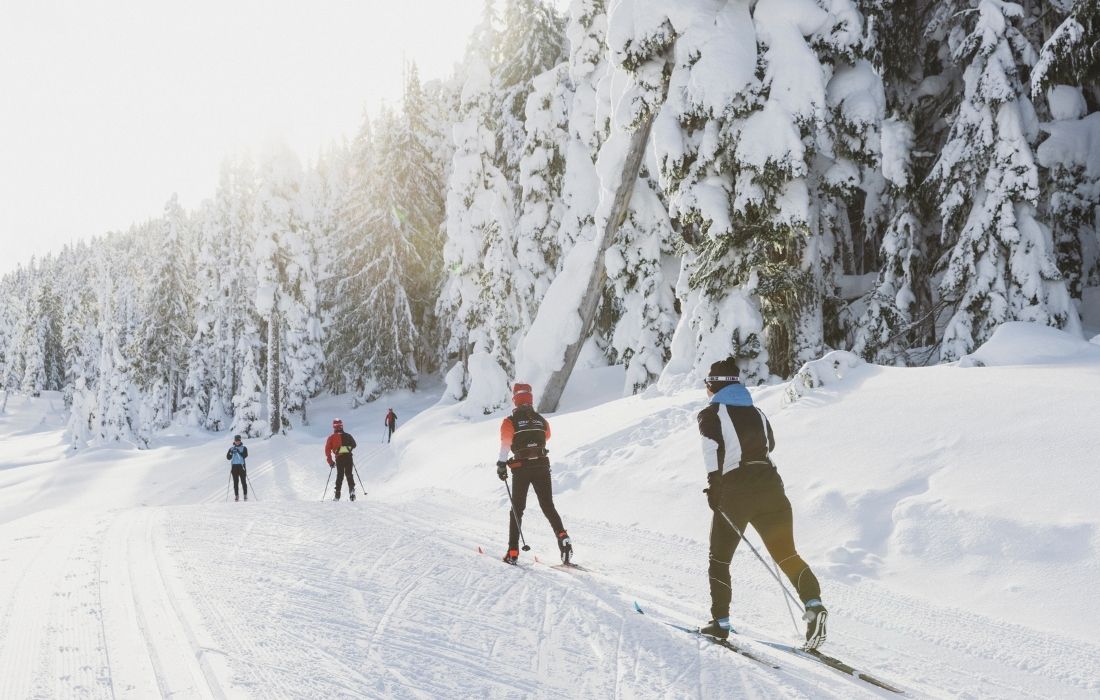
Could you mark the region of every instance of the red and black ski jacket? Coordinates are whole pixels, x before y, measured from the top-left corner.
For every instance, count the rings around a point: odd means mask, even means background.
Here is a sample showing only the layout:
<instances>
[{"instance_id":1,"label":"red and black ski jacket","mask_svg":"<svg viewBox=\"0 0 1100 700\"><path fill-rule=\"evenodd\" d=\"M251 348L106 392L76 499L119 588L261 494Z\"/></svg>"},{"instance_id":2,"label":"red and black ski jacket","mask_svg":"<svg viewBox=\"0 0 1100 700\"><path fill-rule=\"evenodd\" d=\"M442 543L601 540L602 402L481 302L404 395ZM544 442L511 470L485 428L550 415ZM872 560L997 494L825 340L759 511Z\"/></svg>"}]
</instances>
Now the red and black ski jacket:
<instances>
[{"instance_id":1,"label":"red and black ski jacket","mask_svg":"<svg viewBox=\"0 0 1100 700\"><path fill-rule=\"evenodd\" d=\"M325 454L327 463L331 466L335 464L346 465L352 464L352 451L356 448L356 443L354 439L349 433L338 431L328 437L325 444Z\"/></svg>"},{"instance_id":2,"label":"red and black ski jacket","mask_svg":"<svg viewBox=\"0 0 1100 700\"><path fill-rule=\"evenodd\" d=\"M514 469L523 465L549 467L546 445L551 435L550 425L548 421L531 407L525 405L515 408L512 415L503 420L500 429L501 452L499 459L503 462L510 451L515 456L508 464Z\"/></svg>"}]
</instances>

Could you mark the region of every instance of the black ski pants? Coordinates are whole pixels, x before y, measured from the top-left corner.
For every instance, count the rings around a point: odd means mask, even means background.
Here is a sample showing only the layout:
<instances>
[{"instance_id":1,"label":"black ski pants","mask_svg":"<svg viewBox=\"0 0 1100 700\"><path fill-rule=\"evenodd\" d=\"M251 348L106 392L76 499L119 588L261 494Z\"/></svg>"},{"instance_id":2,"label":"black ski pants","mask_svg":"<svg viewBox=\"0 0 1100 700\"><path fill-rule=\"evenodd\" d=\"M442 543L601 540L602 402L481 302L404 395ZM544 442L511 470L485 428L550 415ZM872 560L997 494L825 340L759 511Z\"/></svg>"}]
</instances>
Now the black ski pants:
<instances>
[{"instance_id":1,"label":"black ski pants","mask_svg":"<svg viewBox=\"0 0 1100 700\"><path fill-rule=\"evenodd\" d=\"M346 477L348 485L349 492L354 493L355 489L355 484L353 475L354 471L354 467L353 460L349 458L343 459L337 455L335 468L337 473L335 488L335 497L340 498L342 482Z\"/></svg>"},{"instance_id":2,"label":"black ski pants","mask_svg":"<svg viewBox=\"0 0 1100 700\"><path fill-rule=\"evenodd\" d=\"M509 550L518 549L519 531L526 505L529 487L533 487L541 509L553 529L556 538L565 528L553 502L551 480L551 471L549 466L539 466L525 465L512 470L512 506L515 516L509 512Z\"/></svg>"},{"instance_id":3,"label":"black ski pants","mask_svg":"<svg viewBox=\"0 0 1100 700\"><path fill-rule=\"evenodd\" d=\"M392 436L395 430L395 426L388 424L387 427L387 442L390 442L392 440Z\"/></svg>"},{"instance_id":4,"label":"black ski pants","mask_svg":"<svg viewBox=\"0 0 1100 700\"><path fill-rule=\"evenodd\" d=\"M247 481L246 468L242 465L233 465L231 471L233 482L234 495L239 498L240 494L239 486L242 488L245 496L247 499L248 488Z\"/></svg>"},{"instance_id":5,"label":"black ski pants","mask_svg":"<svg viewBox=\"0 0 1100 700\"><path fill-rule=\"evenodd\" d=\"M820 587L816 576L796 551L793 536L793 516L791 506L783 488L782 481L776 473L773 479L768 479L766 484L754 483L751 488L739 488L734 484L725 485L722 490L721 509L743 534L747 525L752 525L761 538L768 552L795 588L797 594L803 602L820 597ZM728 618L732 594L730 571L730 564L741 538L720 513L713 513L710 535L709 578L712 603L711 612L713 619Z\"/></svg>"}]
</instances>

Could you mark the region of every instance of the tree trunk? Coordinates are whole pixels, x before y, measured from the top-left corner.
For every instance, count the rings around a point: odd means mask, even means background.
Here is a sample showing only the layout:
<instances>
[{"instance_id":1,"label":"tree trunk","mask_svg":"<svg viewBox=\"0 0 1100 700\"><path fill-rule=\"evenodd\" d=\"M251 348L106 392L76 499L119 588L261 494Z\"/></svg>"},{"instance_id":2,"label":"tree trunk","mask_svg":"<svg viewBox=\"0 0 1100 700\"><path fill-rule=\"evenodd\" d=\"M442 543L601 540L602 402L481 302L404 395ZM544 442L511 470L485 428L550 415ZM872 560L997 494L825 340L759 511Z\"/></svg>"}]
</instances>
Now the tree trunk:
<instances>
[{"instance_id":1,"label":"tree trunk","mask_svg":"<svg viewBox=\"0 0 1100 700\"><path fill-rule=\"evenodd\" d=\"M268 402L270 429L270 435L280 434L282 427L280 373L279 368L281 360L279 342L280 335L278 328L278 311L273 309L269 319L268 330Z\"/></svg>"},{"instance_id":2,"label":"tree trunk","mask_svg":"<svg viewBox=\"0 0 1100 700\"><path fill-rule=\"evenodd\" d=\"M624 220L631 197L635 188L653 120L656 114L655 110L634 132L623 166L622 174L594 261L593 270L578 312L581 318L581 331L577 339L567 347L562 367L551 375L542 392L538 406L539 412L552 412L556 410L562 394L574 368L581 349L587 339L597 311L606 279L605 253L614 242L616 233Z\"/></svg>"}]
</instances>

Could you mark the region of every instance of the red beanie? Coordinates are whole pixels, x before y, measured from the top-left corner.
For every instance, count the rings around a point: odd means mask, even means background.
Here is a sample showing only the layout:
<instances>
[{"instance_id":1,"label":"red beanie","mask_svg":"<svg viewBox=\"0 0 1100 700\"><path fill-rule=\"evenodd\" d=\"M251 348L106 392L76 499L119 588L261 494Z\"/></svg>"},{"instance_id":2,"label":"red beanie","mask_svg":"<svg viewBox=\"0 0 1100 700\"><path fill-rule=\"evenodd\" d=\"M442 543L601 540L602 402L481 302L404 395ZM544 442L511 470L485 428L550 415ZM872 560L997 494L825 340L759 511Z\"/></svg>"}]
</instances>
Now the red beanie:
<instances>
[{"instance_id":1,"label":"red beanie","mask_svg":"<svg viewBox=\"0 0 1100 700\"><path fill-rule=\"evenodd\" d=\"M531 386L527 384L518 383L513 385L513 404L517 407L523 405L533 405L533 398Z\"/></svg>"}]
</instances>

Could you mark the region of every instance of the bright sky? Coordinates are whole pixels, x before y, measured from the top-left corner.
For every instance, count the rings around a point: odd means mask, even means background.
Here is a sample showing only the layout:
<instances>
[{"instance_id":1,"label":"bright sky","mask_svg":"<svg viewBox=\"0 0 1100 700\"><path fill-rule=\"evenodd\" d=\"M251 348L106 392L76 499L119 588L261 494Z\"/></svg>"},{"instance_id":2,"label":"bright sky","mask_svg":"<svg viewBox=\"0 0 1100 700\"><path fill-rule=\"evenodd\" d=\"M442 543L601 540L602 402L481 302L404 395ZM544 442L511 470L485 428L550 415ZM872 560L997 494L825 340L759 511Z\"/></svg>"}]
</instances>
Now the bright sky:
<instances>
[{"instance_id":1,"label":"bright sky","mask_svg":"<svg viewBox=\"0 0 1100 700\"><path fill-rule=\"evenodd\" d=\"M403 55L417 62L423 79L448 76L481 12L482 0L99 0L0 0L0 274L73 240L120 229L160 213L169 196L177 191L184 208L192 209L214 192L223 158L281 138L306 162L334 139L355 134L365 108L374 113L381 101L399 101Z\"/></svg>"}]
</instances>

